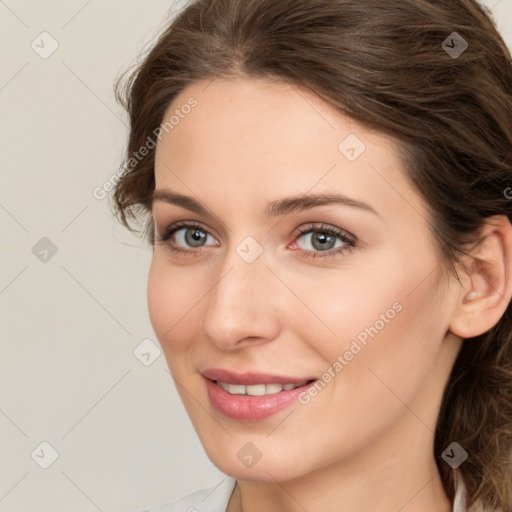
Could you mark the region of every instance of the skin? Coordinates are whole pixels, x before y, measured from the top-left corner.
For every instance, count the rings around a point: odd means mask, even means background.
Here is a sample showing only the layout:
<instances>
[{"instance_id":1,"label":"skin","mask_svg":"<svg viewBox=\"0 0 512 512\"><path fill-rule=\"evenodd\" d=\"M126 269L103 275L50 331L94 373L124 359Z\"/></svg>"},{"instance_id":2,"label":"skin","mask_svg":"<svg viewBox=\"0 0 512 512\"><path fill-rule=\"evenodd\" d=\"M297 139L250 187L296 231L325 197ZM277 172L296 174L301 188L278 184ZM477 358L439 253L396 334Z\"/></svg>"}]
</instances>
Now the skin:
<instances>
[{"instance_id":1,"label":"skin","mask_svg":"<svg viewBox=\"0 0 512 512\"><path fill-rule=\"evenodd\" d=\"M199 104L157 143L155 166L156 190L168 189L197 199L212 213L210 218L161 201L154 202L152 211L157 235L177 221L198 221L207 236L201 251L187 244L183 227L170 241L155 244L148 282L148 304L150 319L185 407L208 456L219 469L238 480L227 511L313 511L448 512L453 508L444 490L433 455L434 430L444 387L464 338L482 333L499 320L511 295L510 268L511 227L507 221L490 228L482 256L497 263L484 272L462 277L462 287L455 278L443 275L427 224L426 204L407 182L393 140L340 114L309 90L259 79L202 81L188 86L170 105L165 119L193 95ZM320 376L346 351L359 332L372 325L397 301L403 308L306 406L298 403L265 420L245 423L225 417L210 404L200 372L210 367L293 376ZM345 205L326 205L269 219L263 213L269 201L296 194L336 192L369 203L379 215ZM324 254L309 234L293 236L298 227L311 224L333 226L356 237L355 247L328 257L306 258L305 253ZM367 149L352 163L337 148L349 134L358 135ZM253 263L244 262L235 249L249 235L264 249ZM253 442L263 457L249 469L236 456L246 442ZM172 253L170 245L191 251L188 255ZM337 237L327 248L344 245Z\"/></svg>"}]
</instances>

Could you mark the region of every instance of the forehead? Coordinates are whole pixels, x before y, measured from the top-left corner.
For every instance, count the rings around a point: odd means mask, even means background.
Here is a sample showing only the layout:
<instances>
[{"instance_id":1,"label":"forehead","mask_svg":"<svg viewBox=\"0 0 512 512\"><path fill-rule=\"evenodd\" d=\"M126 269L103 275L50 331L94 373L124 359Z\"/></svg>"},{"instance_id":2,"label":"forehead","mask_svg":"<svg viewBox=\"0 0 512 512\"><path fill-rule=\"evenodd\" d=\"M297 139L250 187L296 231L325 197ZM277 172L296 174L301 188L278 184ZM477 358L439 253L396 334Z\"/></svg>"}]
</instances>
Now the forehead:
<instances>
[{"instance_id":1,"label":"forehead","mask_svg":"<svg viewBox=\"0 0 512 512\"><path fill-rule=\"evenodd\" d=\"M232 80L218 79L191 84L177 96L167 110L163 120L170 118L182 109L187 110L186 105L193 98L197 104L169 133L166 142L184 150L183 144L200 144L203 149L211 151L217 148L224 153L228 149L233 153L243 145L246 153L261 156L272 152L274 157L315 149L320 150L319 137L325 138L322 146L337 150L336 140L339 135L339 120L331 107L309 90L285 83L260 79L245 79L240 78ZM360 130L351 119L344 118L344 128L350 128L354 131Z\"/></svg>"},{"instance_id":2,"label":"forehead","mask_svg":"<svg viewBox=\"0 0 512 512\"><path fill-rule=\"evenodd\" d=\"M354 120L341 114L311 91L289 84L261 79L242 79L226 80L216 79L191 84L177 96L165 113L162 123L174 116L173 128L163 133L156 150L155 167L156 188L170 188L183 194L216 197L219 204L238 201L238 205L261 196L268 199L287 194L297 193L337 191L373 204L377 210L402 212L412 207L424 212L423 201L405 180L395 141L387 135L365 128ZM184 107L193 104L193 108Z\"/></svg>"}]
</instances>

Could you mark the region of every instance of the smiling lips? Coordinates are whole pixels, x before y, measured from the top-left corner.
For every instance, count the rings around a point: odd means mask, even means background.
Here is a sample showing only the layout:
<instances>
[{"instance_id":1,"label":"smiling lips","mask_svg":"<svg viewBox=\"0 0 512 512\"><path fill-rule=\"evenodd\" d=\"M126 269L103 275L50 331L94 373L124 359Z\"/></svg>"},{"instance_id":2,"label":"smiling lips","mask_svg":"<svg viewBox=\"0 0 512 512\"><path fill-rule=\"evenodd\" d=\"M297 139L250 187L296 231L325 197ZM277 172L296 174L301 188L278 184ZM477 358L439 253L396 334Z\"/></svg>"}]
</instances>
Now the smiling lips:
<instances>
[{"instance_id":1,"label":"smiling lips","mask_svg":"<svg viewBox=\"0 0 512 512\"><path fill-rule=\"evenodd\" d=\"M296 378L265 374L250 373L238 374L227 370L217 369L210 369L202 372L210 401L215 408L224 415L237 420L252 421L264 419L278 412L291 405L303 391L317 379L313 378Z\"/></svg>"},{"instance_id":2,"label":"smiling lips","mask_svg":"<svg viewBox=\"0 0 512 512\"><path fill-rule=\"evenodd\" d=\"M283 385L275 383L265 384L241 385L243 384L231 384L220 381L216 381L217 385L232 395L239 395L260 396L274 394L284 390L286 391L294 389L307 383L307 380L297 384L289 383Z\"/></svg>"}]
</instances>

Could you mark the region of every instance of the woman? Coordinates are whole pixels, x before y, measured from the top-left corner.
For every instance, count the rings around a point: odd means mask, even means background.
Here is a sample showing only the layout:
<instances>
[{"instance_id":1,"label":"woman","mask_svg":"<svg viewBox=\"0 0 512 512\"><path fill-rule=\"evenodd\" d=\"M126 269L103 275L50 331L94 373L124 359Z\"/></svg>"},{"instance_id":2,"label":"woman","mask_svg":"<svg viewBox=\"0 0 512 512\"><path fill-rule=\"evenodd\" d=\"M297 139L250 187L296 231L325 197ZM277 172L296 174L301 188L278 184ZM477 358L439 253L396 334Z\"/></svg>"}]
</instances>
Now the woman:
<instances>
[{"instance_id":1,"label":"woman","mask_svg":"<svg viewBox=\"0 0 512 512\"><path fill-rule=\"evenodd\" d=\"M512 69L510 53L487 13L475 0L200 0L191 3L169 26L117 95L132 118L126 163L115 193L115 211L128 228L130 218L144 219L153 254L148 284L148 302L151 321L184 404L207 455L227 477L217 488L205 490L152 511L437 511L511 511L510 451L512 440L512 312L508 306L512 295Z\"/></svg>"}]
</instances>

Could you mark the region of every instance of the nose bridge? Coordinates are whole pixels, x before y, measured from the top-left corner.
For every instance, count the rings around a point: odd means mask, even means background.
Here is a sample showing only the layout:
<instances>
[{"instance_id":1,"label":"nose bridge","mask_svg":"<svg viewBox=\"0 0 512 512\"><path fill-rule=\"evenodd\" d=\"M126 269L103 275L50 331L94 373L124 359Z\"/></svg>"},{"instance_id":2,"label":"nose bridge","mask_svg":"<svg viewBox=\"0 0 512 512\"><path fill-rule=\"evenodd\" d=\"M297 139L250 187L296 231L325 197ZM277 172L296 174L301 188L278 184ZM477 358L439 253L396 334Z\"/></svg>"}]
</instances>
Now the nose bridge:
<instances>
[{"instance_id":1,"label":"nose bridge","mask_svg":"<svg viewBox=\"0 0 512 512\"><path fill-rule=\"evenodd\" d=\"M218 277L208 296L206 310L203 319L203 329L205 334L214 343L224 348L228 348L235 345L238 341L248 337L256 338L273 337L277 326L275 305L272 304L272 295L271 273L267 267L267 260L262 246L252 237L246 237L242 242L230 247L219 266Z\"/></svg>"}]
</instances>

